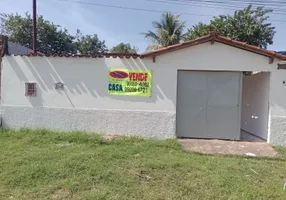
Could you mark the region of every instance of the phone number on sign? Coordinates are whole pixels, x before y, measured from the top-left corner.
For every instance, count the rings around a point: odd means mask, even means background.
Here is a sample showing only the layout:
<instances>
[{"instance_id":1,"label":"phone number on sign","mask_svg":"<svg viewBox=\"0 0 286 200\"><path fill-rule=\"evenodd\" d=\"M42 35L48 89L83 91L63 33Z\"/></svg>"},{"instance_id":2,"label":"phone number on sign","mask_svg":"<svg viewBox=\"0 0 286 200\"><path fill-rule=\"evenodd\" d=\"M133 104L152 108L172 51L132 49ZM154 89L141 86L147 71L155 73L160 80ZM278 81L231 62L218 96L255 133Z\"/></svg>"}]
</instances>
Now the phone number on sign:
<instances>
[{"instance_id":1,"label":"phone number on sign","mask_svg":"<svg viewBox=\"0 0 286 200\"><path fill-rule=\"evenodd\" d=\"M126 85L129 86L133 86L134 87L138 86L146 88L145 87L149 88L147 87L149 87L149 83L147 82L138 82L140 83L136 82L132 82L128 81Z\"/></svg>"},{"instance_id":2,"label":"phone number on sign","mask_svg":"<svg viewBox=\"0 0 286 200\"><path fill-rule=\"evenodd\" d=\"M125 87L125 92L138 92L147 93L148 92L148 88L142 87L137 88L135 87Z\"/></svg>"}]
</instances>

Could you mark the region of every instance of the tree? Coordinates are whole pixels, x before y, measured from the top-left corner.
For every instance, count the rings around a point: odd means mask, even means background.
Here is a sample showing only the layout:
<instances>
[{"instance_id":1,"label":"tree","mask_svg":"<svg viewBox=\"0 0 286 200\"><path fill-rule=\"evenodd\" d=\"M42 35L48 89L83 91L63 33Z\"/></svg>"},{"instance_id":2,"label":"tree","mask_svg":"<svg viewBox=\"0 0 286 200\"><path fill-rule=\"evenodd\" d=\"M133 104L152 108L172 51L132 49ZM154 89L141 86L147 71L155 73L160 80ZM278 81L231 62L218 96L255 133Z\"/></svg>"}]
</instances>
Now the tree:
<instances>
[{"instance_id":1,"label":"tree","mask_svg":"<svg viewBox=\"0 0 286 200\"><path fill-rule=\"evenodd\" d=\"M37 50L42 53L46 54L61 53L100 53L108 51L104 41L100 41L96 35L91 36L89 35L83 36L78 29L76 36L72 36L66 29L49 21L45 20L42 15L37 18ZM23 16L16 14L3 14L3 12L0 16L0 33L8 36L10 42L18 43L28 48L32 48L32 17L27 13Z\"/></svg>"},{"instance_id":2,"label":"tree","mask_svg":"<svg viewBox=\"0 0 286 200\"><path fill-rule=\"evenodd\" d=\"M128 43L122 43L118 44L119 45L113 47L110 51L110 53L137 53L138 51L139 50L135 47L133 46L132 48L131 45Z\"/></svg>"},{"instance_id":3,"label":"tree","mask_svg":"<svg viewBox=\"0 0 286 200\"><path fill-rule=\"evenodd\" d=\"M146 49L156 49L161 47L165 47L171 45L179 43L183 37L183 33L185 26L185 22L180 20L180 15L174 15L170 13L167 12L162 15L162 18L160 22L156 21L152 22L154 29L155 27L155 32L148 30L148 32L144 33L142 33L146 36L144 37L150 39L153 43Z\"/></svg>"},{"instance_id":4,"label":"tree","mask_svg":"<svg viewBox=\"0 0 286 200\"><path fill-rule=\"evenodd\" d=\"M193 26L192 28L188 29L188 31L186 35L185 36L184 40L192 40L198 37L205 36L207 35L214 30L211 25L204 24L200 22L199 23Z\"/></svg>"},{"instance_id":5,"label":"tree","mask_svg":"<svg viewBox=\"0 0 286 200\"><path fill-rule=\"evenodd\" d=\"M104 53L108 51L108 50L105 44L105 41L101 41L96 34L92 35L83 35L80 31L78 28L76 36L76 40L75 45L77 50L82 54L87 54Z\"/></svg>"},{"instance_id":6,"label":"tree","mask_svg":"<svg viewBox=\"0 0 286 200\"><path fill-rule=\"evenodd\" d=\"M70 35L66 29L61 29L61 27L50 22L46 20L44 20L43 16L39 16L37 20L37 29L38 33L37 44L37 50L43 53L53 53L72 52L76 52L74 47L73 42L74 37ZM32 48L32 17L27 13L23 17L17 14L1 14L0 21L0 30L1 34L9 35L9 40L12 42L18 43L28 48Z\"/></svg>"},{"instance_id":7,"label":"tree","mask_svg":"<svg viewBox=\"0 0 286 200\"><path fill-rule=\"evenodd\" d=\"M242 10L235 11L234 16L228 15L221 15L217 17L214 17L208 25L200 23L194 26L188 30L185 40L190 40L202 36L209 34L210 31L218 31L221 35L232 38L232 39L248 43L248 44L266 48L268 44L273 44L273 39L275 32L275 28L269 23L267 21L269 18L268 14L273 11L262 7L258 7L254 10L250 4L248 7Z\"/></svg>"}]
</instances>

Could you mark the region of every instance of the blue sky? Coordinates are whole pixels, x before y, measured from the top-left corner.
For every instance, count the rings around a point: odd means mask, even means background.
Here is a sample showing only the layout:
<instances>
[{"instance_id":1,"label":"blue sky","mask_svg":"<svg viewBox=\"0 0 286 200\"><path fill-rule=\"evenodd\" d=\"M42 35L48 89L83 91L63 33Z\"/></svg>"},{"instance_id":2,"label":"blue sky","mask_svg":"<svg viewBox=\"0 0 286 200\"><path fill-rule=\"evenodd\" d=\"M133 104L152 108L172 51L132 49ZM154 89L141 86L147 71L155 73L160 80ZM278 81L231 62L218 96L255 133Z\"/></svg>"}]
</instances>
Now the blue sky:
<instances>
[{"instance_id":1,"label":"blue sky","mask_svg":"<svg viewBox=\"0 0 286 200\"><path fill-rule=\"evenodd\" d=\"M152 21L160 19L162 13L137 11L135 10L126 10L107 7L103 7L69 2L65 2L57 0L38 0L38 14L43 15L45 19L49 20L59 25L68 29L73 35L78 27L84 34L98 34L99 38L106 41L107 46L110 48L121 42L129 43L139 48L139 52L144 52L149 42L140 33L148 30L148 29L152 30ZM199 22L209 22L212 16L222 14L230 14L234 11L232 10L204 7L194 5L190 6L147 1L148 0L73 0L75 1L90 2L100 4L104 4L146 9L166 11L177 13L184 13L195 14L193 15L188 15L182 14L181 18L187 22L187 28ZM274 39L274 44L268 47L268 49L277 50L286 50L286 19L286 15L271 15L271 20L284 20L285 22L271 21L272 25L276 27L277 32ZM32 0L0 0L0 13L16 13L23 14L26 12L32 12Z\"/></svg>"}]
</instances>

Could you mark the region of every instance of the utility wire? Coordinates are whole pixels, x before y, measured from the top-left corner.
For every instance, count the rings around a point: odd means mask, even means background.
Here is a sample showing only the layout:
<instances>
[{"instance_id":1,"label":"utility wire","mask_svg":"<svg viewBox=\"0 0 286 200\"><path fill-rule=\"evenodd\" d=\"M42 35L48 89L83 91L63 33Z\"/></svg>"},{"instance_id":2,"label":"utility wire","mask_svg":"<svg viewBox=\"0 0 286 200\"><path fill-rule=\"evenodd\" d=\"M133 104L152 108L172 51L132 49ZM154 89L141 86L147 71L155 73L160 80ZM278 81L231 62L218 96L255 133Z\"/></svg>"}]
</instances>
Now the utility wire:
<instances>
[{"instance_id":1,"label":"utility wire","mask_svg":"<svg viewBox=\"0 0 286 200\"><path fill-rule=\"evenodd\" d=\"M250 2L241 2L232 0L226 1L220 1L214 0L210 1L208 0L167 0L165 1L170 1L180 3L194 3L207 4L212 5L219 4L237 6L242 6L244 7L249 5L250 4L257 6L268 6L282 8L280 7L286 6L286 2L283 2L276 4L264 2L259 2L261 3L249 1Z\"/></svg>"},{"instance_id":2,"label":"utility wire","mask_svg":"<svg viewBox=\"0 0 286 200\"><path fill-rule=\"evenodd\" d=\"M182 3L187 1L183 1L167 0L146 0L144 1L155 2L169 4L173 4L182 5L198 7L215 8L228 10L232 10L243 9L247 6L238 6L232 5L218 6L214 4L204 4L186 3ZM269 7L271 8L268 8L274 11L270 14L279 15L286 15L286 8L285 6L285 10L282 10ZM275 12L277 11L283 11L281 12Z\"/></svg>"},{"instance_id":3,"label":"utility wire","mask_svg":"<svg viewBox=\"0 0 286 200\"><path fill-rule=\"evenodd\" d=\"M225 3L214 1L213 0L211 4L210 1L206 2L207 1L191 0L161 0L161 2L163 2L177 4L188 5L186 4L192 5L196 5L196 3L199 3L199 5L205 5L220 6L236 8L240 8L241 9L246 7L251 4L254 7L266 7L273 10L275 13L280 14L285 14L286 12L286 4L282 5L282 4L277 5L269 4L255 4L254 2L250 2L246 4L239 4L235 2L223 2ZM280 13L276 11L281 11L284 13ZM152 0L148 0L151 1L153 1ZM280 9L283 8L285 9ZM154 0L155 1L157 0Z\"/></svg>"},{"instance_id":4,"label":"utility wire","mask_svg":"<svg viewBox=\"0 0 286 200\"><path fill-rule=\"evenodd\" d=\"M250 4L262 6L280 6L284 5L285 7L286 3L285 1L278 1L272 2L274 1L266 1L268 2L262 1L244 1L238 0L240 1L232 0L225 1L221 0L177 0L175 1L188 2L206 3L227 4L233 4L248 5Z\"/></svg>"},{"instance_id":5,"label":"utility wire","mask_svg":"<svg viewBox=\"0 0 286 200\"><path fill-rule=\"evenodd\" d=\"M280 4L286 4L286 1L278 0L268 0L270 1L264 0L228 0L226 1L226 0L222 2L226 2L226 3L231 1L234 2L240 3L253 4L257 4L261 3L266 4L274 4L272 3ZM215 1L221 2L221 0L217 1L219 0L213 0L213 2L217 2ZM184 0L187 1L192 1L190 0ZM202 0L196 0L199 1L204 1ZM207 0L205 0L203 0L205 1ZM209 1L211 0L208 0Z\"/></svg>"},{"instance_id":6,"label":"utility wire","mask_svg":"<svg viewBox=\"0 0 286 200\"><path fill-rule=\"evenodd\" d=\"M277 5L276 7L272 5L266 5L268 6L263 5L259 5L251 3L247 4L239 4L231 2L220 3L216 3L216 1L211 2L213 3L205 2L203 0L203 2L196 0L147 0L145 1L156 2L164 2L173 4L190 5L202 5L218 6L229 7L240 8L244 8L251 4L252 6L257 7L264 7L271 8L277 10L281 10L285 12L286 12L286 5ZM285 9L280 9L283 8Z\"/></svg>"},{"instance_id":7,"label":"utility wire","mask_svg":"<svg viewBox=\"0 0 286 200\"><path fill-rule=\"evenodd\" d=\"M68 0L56 0L58 1L74 3L81 4L91 5L95 6L106 7L115 8L119 9L132 10L138 11L151 12L164 13L169 11L156 10L150 9L146 9L130 7L121 6L106 4L102 4L87 2L80 1ZM202 16L212 16L214 15L198 14L190 13L186 13L176 12L185 15ZM174 13L176 13L175 11Z\"/></svg>"},{"instance_id":8,"label":"utility wire","mask_svg":"<svg viewBox=\"0 0 286 200\"><path fill-rule=\"evenodd\" d=\"M105 4L101 4L89 2L78 1L72 0L56 0L62 2L67 2L81 4L96 6L102 7L106 7L119 9L130 10L140 11L147 12L153 12L160 13L171 12L169 11L158 10L150 9L137 8L131 7L119 6L115 5ZM173 10L173 13L179 13L183 15L200 16L204 16L213 17L213 15L201 14L188 13L174 12ZM286 24L286 21L280 20L270 20L269 18L269 21L285 22Z\"/></svg>"}]
</instances>

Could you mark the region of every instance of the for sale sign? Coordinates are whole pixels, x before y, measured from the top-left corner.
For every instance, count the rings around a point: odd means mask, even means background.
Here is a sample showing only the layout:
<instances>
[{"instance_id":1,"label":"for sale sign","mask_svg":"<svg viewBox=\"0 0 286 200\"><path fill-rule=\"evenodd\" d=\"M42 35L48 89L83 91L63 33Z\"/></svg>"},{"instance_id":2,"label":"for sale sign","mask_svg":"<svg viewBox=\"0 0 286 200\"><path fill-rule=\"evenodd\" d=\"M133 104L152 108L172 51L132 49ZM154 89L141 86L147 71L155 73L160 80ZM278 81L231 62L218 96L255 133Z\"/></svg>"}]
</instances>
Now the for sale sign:
<instances>
[{"instance_id":1,"label":"for sale sign","mask_svg":"<svg viewBox=\"0 0 286 200\"><path fill-rule=\"evenodd\" d=\"M110 94L117 95L121 95L142 96L148 96L150 97L152 93L152 71L150 70L139 70L117 69L109 69L109 73L108 92Z\"/></svg>"}]
</instances>

